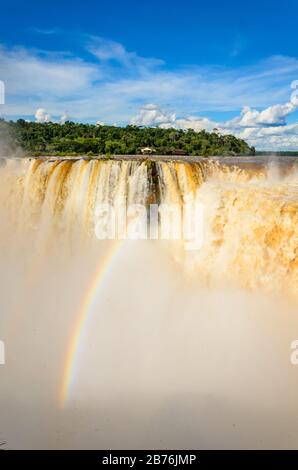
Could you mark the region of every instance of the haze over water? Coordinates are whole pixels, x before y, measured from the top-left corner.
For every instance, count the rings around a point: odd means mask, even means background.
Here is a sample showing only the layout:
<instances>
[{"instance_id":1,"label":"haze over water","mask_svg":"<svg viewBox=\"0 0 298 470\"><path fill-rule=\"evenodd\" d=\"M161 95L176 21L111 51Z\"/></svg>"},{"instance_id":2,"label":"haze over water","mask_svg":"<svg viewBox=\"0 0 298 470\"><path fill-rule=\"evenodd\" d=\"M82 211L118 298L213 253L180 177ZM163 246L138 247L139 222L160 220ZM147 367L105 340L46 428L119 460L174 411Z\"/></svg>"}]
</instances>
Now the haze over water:
<instances>
[{"instance_id":1,"label":"haze over water","mask_svg":"<svg viewBox=\"0 0 298 470\"><path fill-rule=\"evenodd\" d=\"M0 339L6 343L6 364L0 367L0 440L7 441L7 448L295 448L298 443L298 368L290 363L292 341L298 338L297 296L298 276L298 172L295 162L284 166L273 163L260 166L256 160L243 165L243 169L213 163L114 161L61 161L10 159L0 168L1 230L1 300ZM183 240L98 240L95 235L95 211L98 204L114 203L120 197L132 204L200 202L204 207L204 245L197 251L186 251Z\"/></svg>"}]
</instances>

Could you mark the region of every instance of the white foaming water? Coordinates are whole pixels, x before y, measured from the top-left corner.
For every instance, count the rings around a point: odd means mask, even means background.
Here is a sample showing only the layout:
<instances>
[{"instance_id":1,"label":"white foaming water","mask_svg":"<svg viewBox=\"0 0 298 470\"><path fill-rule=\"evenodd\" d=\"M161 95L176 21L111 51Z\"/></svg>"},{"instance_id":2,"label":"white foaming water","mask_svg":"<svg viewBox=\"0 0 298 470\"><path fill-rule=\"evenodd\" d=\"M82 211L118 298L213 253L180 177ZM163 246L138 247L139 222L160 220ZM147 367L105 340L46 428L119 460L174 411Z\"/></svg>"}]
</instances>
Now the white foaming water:
<instances>
[{"instance_id":1,"label":"white foaming water","mask_svg":"<svg viewBox=\"0 0 298 470\"><path fill-rule=\"evenodd\" d=\"M0 338L6 346L6 366L0 366L0 439L12 448L296 448L298 443L298 369L290 363L291 342L298 337L298 325L296 295L297 283L297 180L292 173L288 180L213 166L159 163L154 170L143 162L56 162L24 161L20 163L11 162L0 170L3 230L1 240L1 301ZM111 202L119 195L137 203L145 203L150 197L164 201L183 201L185 194L204 201L207 211L205 245L199 253L184 253L179 242L155 241L99 241L93 238L92 215L97 200ZM79 334L75 342L75 325L79 325ZM93 274L104 259L98 276Z\"/></svg>"}]
</instances>

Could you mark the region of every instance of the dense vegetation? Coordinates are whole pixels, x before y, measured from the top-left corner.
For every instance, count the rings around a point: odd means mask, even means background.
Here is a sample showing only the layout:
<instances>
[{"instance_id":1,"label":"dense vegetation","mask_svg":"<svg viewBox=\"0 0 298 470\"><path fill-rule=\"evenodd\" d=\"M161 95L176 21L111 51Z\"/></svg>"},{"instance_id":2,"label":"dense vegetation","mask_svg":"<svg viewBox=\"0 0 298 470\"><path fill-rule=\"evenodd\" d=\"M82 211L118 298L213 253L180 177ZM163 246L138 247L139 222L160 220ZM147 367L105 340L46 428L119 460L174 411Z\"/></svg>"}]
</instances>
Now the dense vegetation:
<instances>
[{"instance_id":1,"label":"dense vegetation","mask_svg":"<svg viewBox=\"0 0 298 470\"><path fill-rule=\"evenodd\" d=\"M64 124L51 123L36 123L23 120L6 122L0 120L1 141L5 143L0 150L2 154L14 151L20 146L29 155L88 155L139 154L142 148L147 147L154 149L154 153L163 155L180 154L209 156L207 155L250 155L255 153L255 148L249 147L246 142L231 135L221 135L216 131L209 133L205 131L197 132L191 129L187 130L152 128L143 128L130 125L126 127L105 126L68 122Z\"/></svg>"}]
</instances>

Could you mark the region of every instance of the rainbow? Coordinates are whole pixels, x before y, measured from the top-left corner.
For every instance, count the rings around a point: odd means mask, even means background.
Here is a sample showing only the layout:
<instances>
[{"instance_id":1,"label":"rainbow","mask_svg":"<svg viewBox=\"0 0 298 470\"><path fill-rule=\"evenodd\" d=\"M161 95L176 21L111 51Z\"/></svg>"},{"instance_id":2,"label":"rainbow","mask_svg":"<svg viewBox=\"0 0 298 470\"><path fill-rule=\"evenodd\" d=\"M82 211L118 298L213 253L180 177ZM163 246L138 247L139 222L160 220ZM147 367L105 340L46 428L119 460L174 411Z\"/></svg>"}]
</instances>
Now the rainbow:
<instances>
[{"instance_id":1,"label":"rainbow","mask_svg":"<svg viewBox=\"0 0 298 470\"><path fill-rule=\"evenodd\" d=\"M109 273L117 254L120 252L120 248L123 244L123 240L116 240L106 253L104 257L101 257L95 271L85 292L76 316L75 323L71 333L63 366L62 383L59 392L59 401L60 407L64 407L69 397L70 391L74 382L77 362L79 357L81 340L84 335L88 322L88 320L93 310L94 303L105 276Z\"/></svg>"}]
</instances>

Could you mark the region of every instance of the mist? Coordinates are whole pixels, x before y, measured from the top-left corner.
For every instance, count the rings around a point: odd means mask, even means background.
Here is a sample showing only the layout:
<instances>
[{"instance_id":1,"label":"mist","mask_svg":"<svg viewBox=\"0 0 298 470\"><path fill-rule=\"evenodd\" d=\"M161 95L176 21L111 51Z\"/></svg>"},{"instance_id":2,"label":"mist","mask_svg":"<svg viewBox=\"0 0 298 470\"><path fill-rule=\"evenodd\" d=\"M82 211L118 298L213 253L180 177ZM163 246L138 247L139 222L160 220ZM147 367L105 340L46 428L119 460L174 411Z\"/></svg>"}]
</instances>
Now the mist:
<instances>
[{"instance_id":1,"label":"mist","mask_svg":"<svg viewBox=\"0 0 298 470\"><path fill-rule=\"evenodd\" d=\"M17 142L16 137L13 133L10 127L9 123L0 118L0 165L3 165L4 163L1 157L8 157L12 158L16 157L19 158L24 156L24 153L21 147Z\"/></svg>"},{"instance_id":2,"label":"mist","mask_svg":"<svg viewBox=\"0 0 298 470\"><path fill-rule=\"evenodd\" d=\"M214 237L209 239L203 256L196 256L190 267L166 241L123 241L118 247L99 284L81 335L74 364L72 381L65 400L61 400L61 391L65 377L65 358L80 307L99 261L105 257L113 242L72 238L62 225L54 229L49 223L48 214L56 224L62 214L52 213L50 203L57 205L57 189L47 181L48 193L42 201L42 215L37 217L36 171L29 177L22 163L0 170L2 203L1 210L5 229L1 239L0 271L1 293L0 339L5 342L6 364L0 367L0 441L6 441L6 447L15 449L186 448L296 448L298 437L298 410L297 406L298 370L291 362L291 343L298 338L297 306L294 287L286 292L275 288L279 281L273 268L267 284L250 284L252 266L249 262L237 283L234 275L227 279L226 272L233 273L235 246L241 245L241 228L233 232L235 203L228 210L222 208L222 199L214 190L214 178L200 186L198 194L205 201L216 220L221 207L226 237L234 236L233 250L226 244L221 252L214 252ZM66 204L62 220L72 221L72 231L78 231L88 172L76 191L84 191L70 205ZM231 174L222 194L237 188L237 197L244 196L242 173L237 184ZM24 174L32 194L11 192L11 185L21 189ZM244 205L238 215L239 227L253 207ZM265 241L262 237L258 240L247 239L247 246L257 249ZM268 203L261 189L255 205ZM65 188L66 180L59 179L60 188ZM68 202L71 194L60 190ZM267 288L273 279L277 280L272 289ZM280 263L280 258L271 258L271 263ZM227 268L210 274L221 265ZM265 184L254 181L252 187ZM203 260L207 277L202 271ZM32 221L37 221L38 232Z\"/></svg>"}]
</instances>

